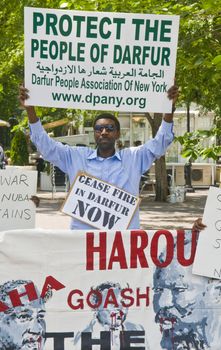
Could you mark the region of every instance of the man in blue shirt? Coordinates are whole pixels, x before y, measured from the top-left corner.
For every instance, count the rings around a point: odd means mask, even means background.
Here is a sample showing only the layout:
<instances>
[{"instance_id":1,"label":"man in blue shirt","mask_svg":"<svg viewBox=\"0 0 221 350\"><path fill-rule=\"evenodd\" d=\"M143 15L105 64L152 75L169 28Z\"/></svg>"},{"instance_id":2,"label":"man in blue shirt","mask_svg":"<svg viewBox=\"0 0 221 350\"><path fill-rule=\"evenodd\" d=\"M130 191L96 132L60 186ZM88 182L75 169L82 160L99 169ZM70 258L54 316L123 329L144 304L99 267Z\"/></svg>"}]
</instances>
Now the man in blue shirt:
<instances>
[{"instance_id":1,"label":"man in blue shirt","mask_svg":"<svg viewBox=\"0 0 221 350\"><path fill-rule=\"evenodd\" d=\"M96 117L94 123L94 136L97 147L95 150L88 147L71 147L55 141L48 136L37 117L33 106L25 106L25 101L28 97L28 91L22 85L20 88L20 101L22 106L26 108L28 115L32 142L34 143L44 159L52 163L68 175L71 183L73 182L78 172L82 171L114 185L128 192L134 196L139 196L139 184L141 175L149 169L155 160L165 154L167 148L172 142L174 135L172 130L173 126L173 113L165 114L161 125L155 137L147 142L143 145L136 147L126 148L119 151L115 151L115 142L120 138L120 125L118 119L113 115L109 113L103 113ZM71 225L71 229L82 229L87 230L93 227L76 219L72 219ZM139 209L137 209L130 223L128 229L139 229L140 225L139 220ZM172 86L168 91L168 98L173 101L173 110L174 110L179 88Z\"/></svg>"}]
</instances>

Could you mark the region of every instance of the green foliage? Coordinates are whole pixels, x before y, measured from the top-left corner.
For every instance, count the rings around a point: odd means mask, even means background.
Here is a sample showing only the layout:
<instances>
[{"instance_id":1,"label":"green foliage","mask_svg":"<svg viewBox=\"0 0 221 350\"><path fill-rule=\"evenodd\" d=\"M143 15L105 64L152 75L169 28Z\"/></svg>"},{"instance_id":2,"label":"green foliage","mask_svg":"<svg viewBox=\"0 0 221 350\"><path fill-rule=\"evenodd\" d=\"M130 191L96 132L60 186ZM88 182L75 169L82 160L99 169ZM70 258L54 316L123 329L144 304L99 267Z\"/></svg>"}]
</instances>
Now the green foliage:
<instances>
[{"instance_id":1,"label":"green foliage","mask_svg":"<svg viewBox=\"0 0 221 350\"><path fill-rule=\"evenodd\" d=\"M10 152L12 151L8 150L5 150L4 152L6 157L9 158L10 158Z\"/></svg>"},{"instance_id":2,"label":"green foliage","mask_svg":"<svg viewBox=\"0 0 221 350\"><path fill-rule=\"evenodd\" d=\"M218 9L220 4L218 0L208 1L210 0L205 0L198 2L191 3L189 13L181 12L181 21L179 39L179 44L177 62L177 78L178 84L181 88L181 99L185 104L189 104L194 101L207 109L216 111L217 114L221 115L221 104L220 77L220 70L221 66L219 58L220 52L221 33L220 28L221 22Z\"/></svg>"},{"instance_id":3,"label":"green foliage","mask_svg":"<svg viewBox=\"0 0 221 350\"><path fill-rule=\"evenodd\" d=\"M19 123L13 127L11 131L12 133L16 133L16 132L20 131L24 133L26 128L28 127L28 118L25 112L20 118L17 119L19 119Z\"/></svg>"},{"instance_id":4,"label":"green foliage","mask_svg":"<svg viewBox=\"0 0 221 350\"><path fill-rule=\"evenodd\" d=\"M206 159L210 158L214 160L217 160L221 154L221 146L216 144L214 140L221 135L221 129L215 127L210 130L198 130L194 132L186 132L183 136L175 137L175 141L180 143L182 147L181 155L189 161L197 160L200 156L202 159ZM210 140L211 146L207 147L204 146L205 140Z\"/></svg>"},{"instance_id":5,"label":"green foliage","mask_svg":"<svg viewBox=\"0 0 221 350\"><path fill-rule=\"evenodd\" d=\"M29 157L27 143L26 137L25 134L20 130L18 130L16 131L11 144L11 150L10 154L11 160L12 165L21 165L19 166L27 165L29 161Z\"/></svg>"}]
</instances>

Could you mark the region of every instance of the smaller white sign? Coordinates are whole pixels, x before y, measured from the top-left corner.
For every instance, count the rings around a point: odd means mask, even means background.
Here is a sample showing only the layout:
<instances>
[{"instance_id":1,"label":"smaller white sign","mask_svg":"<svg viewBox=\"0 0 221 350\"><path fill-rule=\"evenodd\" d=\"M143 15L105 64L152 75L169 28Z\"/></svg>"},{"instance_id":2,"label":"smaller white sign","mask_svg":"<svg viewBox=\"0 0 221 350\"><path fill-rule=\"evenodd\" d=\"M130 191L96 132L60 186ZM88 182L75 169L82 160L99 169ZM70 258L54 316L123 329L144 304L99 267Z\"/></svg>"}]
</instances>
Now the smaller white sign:
<instances>
[{"instance_id":1,"label":"smaller white sign","mask_svg":"<svg viewBox=\"0 0 221 350\"><path fill-rule=\"evenodd\" d=\"M121 189L116 187L111 184L80 171L77 175L67 198L61 209L61 211L98 229L127 229L141 199Z\"/></svg>"},{"instance_id":2,"label":"smaller white sign","mask_svg":"<svg viewBox=\"0 0 221 350\"><path fill-rule=\"evenodd\" d=\"M28 171L12 167L4 170L0 170L0 231L6 230L21 229L29 229L35 227L35 205L30 197L36 193L37 179L37 171Z\"/></svg>"},{"instance_id":3,"label":"smaller white sign","mask_svg":"<svg viewBox=\"0 0 221 350\"><path fill-rule=\"evenodd\" d=\"M193 267L193 273L214 278L221 279L221 188L210 187L204 211L203 219L203 223L207 225L206 229L200 232L197 247L195 259Z\"/></svg>"}]
</instances>

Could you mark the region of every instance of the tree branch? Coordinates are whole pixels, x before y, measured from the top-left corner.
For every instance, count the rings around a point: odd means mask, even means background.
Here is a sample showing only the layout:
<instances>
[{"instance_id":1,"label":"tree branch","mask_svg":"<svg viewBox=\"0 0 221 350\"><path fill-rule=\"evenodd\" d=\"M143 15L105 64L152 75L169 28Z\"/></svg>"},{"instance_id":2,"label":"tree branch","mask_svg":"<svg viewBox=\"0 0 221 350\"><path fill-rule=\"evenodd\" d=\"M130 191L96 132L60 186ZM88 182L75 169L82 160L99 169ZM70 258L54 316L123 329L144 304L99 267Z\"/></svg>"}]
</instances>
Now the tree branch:
<instances>
[{"instance_id":1,"label":"tree branch","mask_svg":"<svg viewBox=\"0 0 221 350\"><path fill-rule=\"evenodd\" d=\"M151 116L149 112L145 113L145 116L149 122L152 129L153 131L154 124L154 120Z\"/></svg>"}]
</instances>

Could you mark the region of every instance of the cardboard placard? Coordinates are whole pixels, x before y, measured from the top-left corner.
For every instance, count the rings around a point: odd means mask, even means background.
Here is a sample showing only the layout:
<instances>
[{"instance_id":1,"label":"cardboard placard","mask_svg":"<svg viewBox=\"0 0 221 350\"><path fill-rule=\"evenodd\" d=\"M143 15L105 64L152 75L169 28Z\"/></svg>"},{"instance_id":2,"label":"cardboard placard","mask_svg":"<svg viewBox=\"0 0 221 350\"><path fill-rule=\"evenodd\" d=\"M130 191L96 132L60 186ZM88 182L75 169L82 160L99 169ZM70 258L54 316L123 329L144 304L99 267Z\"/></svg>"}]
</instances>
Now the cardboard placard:
<instances>
[{"instance_id":1,"label":"cardboard placard","mask_svg":"<svg viewBox=\"0 0 221 350\"><path fill-rule=\"evenodd\" d=\"M35 227L35 205L31 199L30 201L31 196L36 194L37 184L37 171L19 169L15 167L10 167L4 170L0 170L0 231L6 230L19 229L28 229Z\"/></svg>"},{"instance_id":2,"label":"cardboard placard","mask_svg":"<svg viewBox=\"0 0 221 350\"><path fill-rule=\"evenodd\" d=\"M193 267L193 273L210 277L214 278L221 279L221 188L210 187L204 211L203 218L203 222L207 227L199 235L199 240L195 260Z\"/></svg>"},{"instance_id":3,"label":"cardboard placard","mask_svg":"<svg viewBox=\"0 0 221 350\"><path fill-rule=\"evenodd\" d=\"M141 200L140 198L129 193L109 183L83 172L79 172L76 177L67 198L62 206L61 211L98 229L127 229L136 210Z\"/></svg>"}]
</instances>

